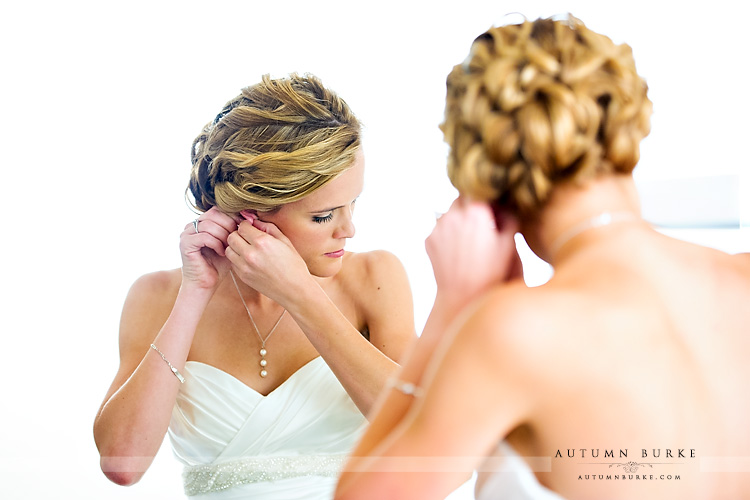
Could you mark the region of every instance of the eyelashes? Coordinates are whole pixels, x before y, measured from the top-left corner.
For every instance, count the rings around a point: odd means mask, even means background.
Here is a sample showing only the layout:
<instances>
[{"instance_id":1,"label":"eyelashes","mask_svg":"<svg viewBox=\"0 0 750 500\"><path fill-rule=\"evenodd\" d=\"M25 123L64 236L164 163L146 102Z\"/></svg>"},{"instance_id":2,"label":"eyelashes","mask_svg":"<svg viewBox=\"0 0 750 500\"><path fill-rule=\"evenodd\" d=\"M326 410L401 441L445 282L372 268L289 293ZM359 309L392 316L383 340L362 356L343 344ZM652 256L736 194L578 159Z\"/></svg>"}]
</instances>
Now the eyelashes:
<instances>
[{"instance_id":1,"label":"eyelashes","mask_svg":"<svg viewBox=\"0 0 750 500\"><path fill-rule=\"evenodd\" d=\"M325 216L315 216L313 217L313 221L319 224L321 224L329 222L333 219L333 213L331 213Z\"/></svg>"},{"instance_id":2,"label":"eyelashes","mask_svg":"<svg viewBox=\"0 0 750 500\"><path fill-rule=\"evenodd\" d=\"M329 222L333 219L333 212L330 213L324 216L313 216L312 220L316 223L321 224ZM357 199L356 199L351 202L350 210L354 211L353 210L353 209L356 203Z\"/></svg>"}]
</instances>

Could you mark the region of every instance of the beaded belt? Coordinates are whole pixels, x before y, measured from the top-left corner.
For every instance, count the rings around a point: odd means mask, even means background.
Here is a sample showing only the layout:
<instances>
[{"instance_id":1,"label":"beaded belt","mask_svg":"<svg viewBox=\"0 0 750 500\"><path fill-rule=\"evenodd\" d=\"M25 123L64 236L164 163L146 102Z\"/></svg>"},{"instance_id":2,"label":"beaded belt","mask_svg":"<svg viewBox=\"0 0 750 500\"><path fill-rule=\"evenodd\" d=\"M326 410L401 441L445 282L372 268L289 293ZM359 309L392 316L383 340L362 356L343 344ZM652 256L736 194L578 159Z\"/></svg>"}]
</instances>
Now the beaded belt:
<instances>
[{"instance_id":1,"label":"beaded belt","mask_svg":"<svg viewBox=\"0 0 750 500\"><path fill-rule=\"evenodd\" d=\"M190 466L185 467L183 473L184 488L186 495L190 496L223 490L240 485L263 482L307 476L314 476L337 477L340 473L347 458L345 454L339 455L311 455L289 456L251 457L221 463Z\"/></svg>"}]
</instances>

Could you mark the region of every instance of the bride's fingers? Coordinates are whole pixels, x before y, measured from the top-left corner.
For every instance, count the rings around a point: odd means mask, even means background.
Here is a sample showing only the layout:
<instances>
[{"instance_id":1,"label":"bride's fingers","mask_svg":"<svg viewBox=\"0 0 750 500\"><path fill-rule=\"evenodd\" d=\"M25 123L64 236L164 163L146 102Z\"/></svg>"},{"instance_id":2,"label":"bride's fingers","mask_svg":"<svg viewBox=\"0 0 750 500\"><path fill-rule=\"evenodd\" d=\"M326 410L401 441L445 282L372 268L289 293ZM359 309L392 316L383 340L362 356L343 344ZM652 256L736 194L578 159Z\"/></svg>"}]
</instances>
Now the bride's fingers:
<instances>
[{"instance_id":1,"label":"bride's fingers","mask_svg":"<svg viewBox=\"0 0 750 500\"><path fill-rule=\"evenodd\" d=\"M190 239L183 244L183 253L188 254L198 252L203 248L209 248L221 256L225 255L225 243L208 232L201 232L201 233L190 235Z\"/></svg>"},{"instance_id":2,"label":"bride's fingers","mask_svg":"<svg viewBox=\"0 0 750 500\"><path fill-rule=\"evenodd\" d=\"M291 244L288 239L275 224L261 221L256 219L241 222L236 232L249 244L262 245L265 240L270 237L291 246Z\"/></svg>"},{"instance_id":3,"label":"bride's fingers","mask_svg":"<svg viewBox=\"0 0 750 500\"><path fill-rule=\"evenodd\" d=\"M230 262L232 266L236 268L241 265L245 263L245 259L233 248L230 246L226 248L225 256Z\"/></svg>"},{"instance_id":4,"label":"bride's fingers","mask_svg":"<svg viewBox=\"0 0 750 500\"><path fill-rule=\"evenodd\" d=\"M276 225L272 223L259 220L258 218L253 221L253 227L286 243L289 243L289 241L286 237Z\"/></svg>"},{"instance_id":5,"label":"bride's fingers","mask_svg":"<svg viewBox=\"0 0 750 500\"><path fill-rule=\"evenodd\" d=\"M259 263L260 255L252 250L252 246L240 236L236 233L231 233L229 240L229 244L226 248L224 256L229 260L238 276L251 269L256 269Z\"/></svg>"},{"instance_id":6,"label":"bride's fingers","mask_svg":"<svg viewBox=\"0 0 750 500\"><path fill-rule=\"evenodd\" d=\"M244 260L246 254L248 254L250 243L240 233L239 228L238 230L230 234L227 239L227 255L229 258L229 249L233 255L237 256Z\"/></svg>"},{"instance_id":7,"label":"bride's fingers","mask_svg":"<svg viewBox=\"0 0 750 500\"><path fill-rule=\"evenodd\" d=\"M228 214L221 212L218 208L214 207L201 216L200 218L207 217L223 227L229 232L235 231L238 225L243 219L239 214Z\"/></svg>"},{"instance_id":8,"label":"bride's fingers","mask_svg":"<svg viewBox=\"0 0 750 500\"><path fill-rule=\"evenodd\" d=\"M231 227L227 228L225 224L220 223L212 219L198 219L196 223L192 222L185 226L185 230L186 236L190 237L192 235L207 233L220 240L225 242L229 234L234 231L237 227ZM198 233L195 232L195 224L197 224Z\"/></svg>"},{"instance_id":9,"label":"bride's fingers","mask_svg":"<svg viewBox=\"0 0 750 500\"><path fill-rule=\"evenodd\" d=\"M195 230L204 231L204 227L208 224L212 225L216 225L223 228L228 233L235 231L238 224L243 220L238 214L231 215L221 212L218 208L214 207L202 214L196 219L188 224L185 228L187 230L191 228L196 232Z\"/></svg>"}]
</instances>

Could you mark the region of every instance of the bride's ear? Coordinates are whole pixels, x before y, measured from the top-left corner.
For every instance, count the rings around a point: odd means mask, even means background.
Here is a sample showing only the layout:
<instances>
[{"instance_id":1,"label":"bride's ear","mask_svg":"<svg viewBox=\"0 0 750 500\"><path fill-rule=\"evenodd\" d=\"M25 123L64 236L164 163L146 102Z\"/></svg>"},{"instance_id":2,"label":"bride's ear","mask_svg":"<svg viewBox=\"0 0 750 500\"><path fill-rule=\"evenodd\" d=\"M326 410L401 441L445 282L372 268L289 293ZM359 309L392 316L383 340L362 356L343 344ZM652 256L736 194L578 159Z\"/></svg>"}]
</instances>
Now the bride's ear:
<instances>
[{"instance_id":1,"label":"bride's ear","mask_svg":"<svg viewBox=\"0 0 750 500\"><path fill-rule=\"evenodd\" d=\"M247 209L249 210L243 210L240 212L240 216L244 218L246 220L253 221L258 219L258 215L256 210L251 210Z\"/></svg>"}]
</instances>

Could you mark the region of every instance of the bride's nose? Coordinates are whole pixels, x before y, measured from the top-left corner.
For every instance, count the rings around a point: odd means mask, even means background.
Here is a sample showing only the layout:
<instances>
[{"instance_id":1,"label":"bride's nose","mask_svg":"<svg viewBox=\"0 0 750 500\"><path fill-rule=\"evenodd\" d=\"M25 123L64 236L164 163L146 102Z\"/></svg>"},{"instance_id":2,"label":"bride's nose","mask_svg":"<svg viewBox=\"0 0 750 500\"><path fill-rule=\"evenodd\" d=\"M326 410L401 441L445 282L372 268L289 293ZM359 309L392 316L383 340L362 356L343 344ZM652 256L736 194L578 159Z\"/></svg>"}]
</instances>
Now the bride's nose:
<instances>
[{"instance_id":1,"label":"bride's nose","mask_svg":"<svg viewBox=\"0 0 750 500\"><path fill-rule=\"evenodd\" d=\"M341 238L352 238L355 233L355 227L353 221L353 207L350 206L349 209L345 208L341 210L342 217L339 218L339 223L336 228L334 232L334 238L340 239Z\"/></svg>"}]
</instances>

